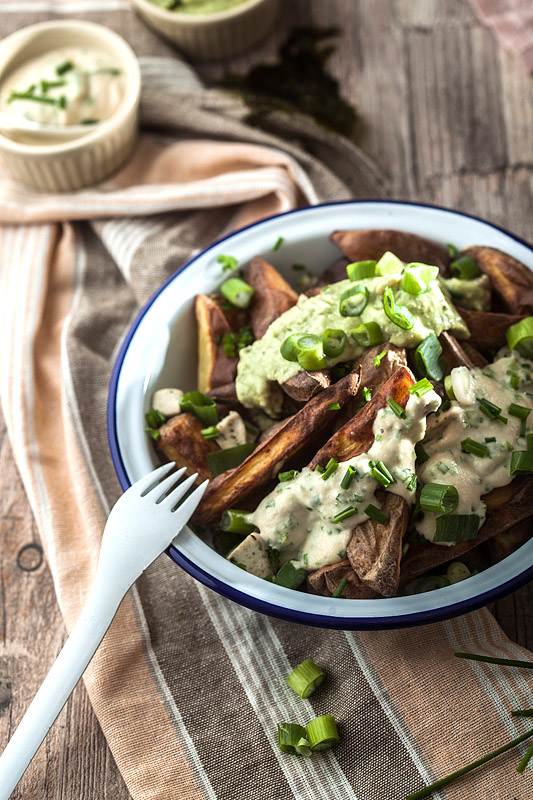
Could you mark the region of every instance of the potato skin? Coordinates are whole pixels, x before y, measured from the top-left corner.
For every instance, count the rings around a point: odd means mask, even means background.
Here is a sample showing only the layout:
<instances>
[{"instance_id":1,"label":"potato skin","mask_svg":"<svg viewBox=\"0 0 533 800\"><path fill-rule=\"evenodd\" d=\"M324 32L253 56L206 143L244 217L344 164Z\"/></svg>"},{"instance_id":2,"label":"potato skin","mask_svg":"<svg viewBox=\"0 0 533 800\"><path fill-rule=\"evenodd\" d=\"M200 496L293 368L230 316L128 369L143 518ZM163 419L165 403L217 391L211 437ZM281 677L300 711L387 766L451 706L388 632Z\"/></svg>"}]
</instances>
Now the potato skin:
<instances>
[{"instance_id":1,"label":"potato skin","mask_svg":"<svg viewBox=\"0 0 533 800\"><path fill-rule=\"evenodd\" d=\"M335 231L331 234L330 238L339 248L351 262L366 260L378 260L387 251L391 251L403 261L407 263L415 261L438 266L443 275L448 275L448 269L450 258L445 248L429 240L414 234L394 230L366 229L368 230Z\"/></svg>"},{"instance_id":2,"label":"potato skin","mask_svg":"<svg viewBox=\"0 0 533 800\"><path fill-rule=\"evenodd\" d=\"M164 455L170 461L174 461L178 467L185 467L188 475L198 473L197 484L211 476L207 463L207 454L220 449L216 443L203 437L200 431L206 426L191 413L186 412L171 418L159 428L159 438L155 441L156 449Z\"/></svg>"},{"instance_id":3,"label":"potato skin","mask_svg":"<svg viewBox=\"0 0 533 800\"><path fill-rule=\"evenodd\" d=\"M509 255L495 248L483 246L472 246L462 251L461 255L473 258L481 271L489 276L493 289L505 307L511 314L522 315L533 315L533 272L520 262Z\"/></svg>"},{"instance_id":4,"label":"potato skin","mask_svg":"<svg viewBox=\"0 0 533 800\"><path fill-rule=\"evenodd\" d=\"M276 269L262 258L256 257L250 263L245 272L245 280L254 290L254 294L250 308L250 320L255 340L262 338L271 323L285 312L296 304L298 295Z\"/></svg>"},{"instance_id":5,"label":"potato skin","mask_svg":"<svg viewBox=\"0 0 533 800\"><path fill-rule=\"evenodd\" d=\"M237 358L232 358L226 355L223 350L222 339L224 335L233 332L233 327L214 297L210 295L198 294L195 299L194 310L197 324L198 340L198 373L197 382L199 391L206 392L214 388L231 382L235 379L237 368Z\"/></svg>"},{"instance_id":6,"label":"potato skin","mask_svg":"<svg viewBox=\"0 0 533 800\"><path fill-rule=\"evenodd\" d=\"M508 328L523 319L523 315L474 311L461 308L456 308L466 324L470 332L468 343L481 352L491 353L507 345L506 332Z\"/></svg>"},{"instance_id":7,"label":"potato skin","mask_svg":"<svg viewBox=\"0 0 533 800\"><path fill-rule=\"evenodd\" d=\"M376 596L375 592L361 581L356 574L346 558L336 564L325 566L311 573L307 577L307 587L313 593L331 597L341 581L346 577L347 583L341 597L348 599L370 599Z\"/></svg>"}]
</instances>

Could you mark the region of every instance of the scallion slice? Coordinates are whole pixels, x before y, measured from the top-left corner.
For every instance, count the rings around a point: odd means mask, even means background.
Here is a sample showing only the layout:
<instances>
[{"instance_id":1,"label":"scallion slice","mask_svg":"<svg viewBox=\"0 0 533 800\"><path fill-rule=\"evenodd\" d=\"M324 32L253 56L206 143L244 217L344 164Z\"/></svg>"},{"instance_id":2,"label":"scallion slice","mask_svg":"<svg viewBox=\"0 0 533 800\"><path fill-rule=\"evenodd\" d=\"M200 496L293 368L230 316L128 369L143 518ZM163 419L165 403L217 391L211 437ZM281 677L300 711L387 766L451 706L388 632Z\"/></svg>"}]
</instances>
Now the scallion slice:
<instances>
[{"instance_id":1,"label":"scallion slice","mask_svg":"<svg viewBox=\"0 0 533 800\"><path fill-rule=\"evenodd\" d=\"M515 451L512 452L511 459L510 474L514 475L533 474L533 452L529 451Z\"/></svg>"},{"instance_id":2,"label":"scallion slice","mask_svg":"<svg viewBox=\"0 0 533 800\"><path fill-rule=\"evenodd\" d=\"M388 398L387 403L390 408L399 419L403 419L406 417L406 413L405 409L392 398Z\"/></svg>"},{"instance_id":3,"label":"scallion slice","mask_svg":"<svg viewBox=\"0 0 533 800\"><path fill-rule=\"evenodd\" d=\"M417 443L415 446L415 451L417 463L421 464L425 462L429 459L429 456L423 447L421 443Z\"/></svg>"},{"instance_id":4,"label":"scallion slice","mask_svg":"<svg viewBox=\"0 0 533 800\"><path fill-rule=\"evenodd\" d=\"M74 65L72 61L68 60L61 63L55 67L55 71L58 76L61 76L74 69Z\"/></svg>"},{"instance_id":5,"label":"scallion slice","mask_svg":"<svg viewBox=\"0 0 533 800\"><path fill-rule=\"evenodd\" d=\"M384 524L389 518L387 514L373 504L369 504L365 509L364 512L368 517L382 524Z\"/></svg>"},{"instance_id":6,"label":"scallion slice","mask_svg":"<svg viewBox=\"0 0 533 800\"><path fill-rule=\"evenodd\" d=\"M287 470L289 471L279 472L277 477L278 477L279 482L285 482L293 480L298 474L298 470Z\"/></svg>"},{"instance_id":7,"label":"scallion slice","mask_svg":"<svg viewBox=\"0 0 533 800\"><path fill-rule=\"evenodd\" d=\"M464 256L457 259L450 264L450 270L452 275L457 278L464 280L470 280L479 276L479 269L475 260L470 257Z\"/></svg>"},{"instance_id":8,"label":"scallion slice","mask_svg":"<svg viewBox=\"0 0 533 800\"><path fill-rule=\"evenodd\" d=\"M461 441L461 450L464 452L469 453L478 457L485 457L488 453L489 449L486 444L481 443L469 437Z\"/></svg>"},{"instance_id":9,"label":"scallion slice","mask_svg":"<svg viewBox=\"0 0 533 800\"><path fill-rule=\"evenodd\" d=\"M338 403L332 403L328 405L328 410L333 411L339 410L342 408L341 407L340 403L336 402Z\"/></svg>"},{"instance_id":10,"label":"scallion slice","mask_svg":"<svg viewBox=\"0 0 533 800\"><path fill-rule=\"evenodd\" d=\"M234 306L244 309L249 307L252 297L254 293L254 289L248 284L239 278L229 278L221 285L220 290L223 296Z\"/></svg>"},{"instance_id":11,"label":"scallion slice","mask_svg":"<svg viewBox=\"0 0 533 800\"><path fill-rule=\"evenodd\" d=\"M211 474L213 478L222 473L235 468L241 464L253 451L256 447L256 443L245 443L231 448L221 449L206 455L207 461Z\"/></svg>"},{"instance_id":12,"label":"scallion slice","mask_svg":"<svg viewBox=\"0 0 533 800\"><path fill-rule=\"evenodd\" d=\"M400 260L397 256L390 251L386 251L381 257L376 264L376 275L380 276L393 275L398 275L402 273L404 268L404 262Z\"/></svg>"},{"instance_id":13,"label":"scallion slice","mask_svg":"<svg viewBox=\"0 0 533 800\"><path fill-rule=\"evenodd\" d=\"M305 659L302 663L297 666L289 675L286 680L286 684L298 694L303 699L310 697L323 682L326 676L324 672L310 659Z\"/></svg>"},{"instance_id":14,"label":"scallion slice","mask_svg":"<svg viewBox=\"0 0 533 800\"><path fill-rule=\"evenodd\" d=\"M368 302L369 294L368 288L361 283L344 291L341 295L339 303L339 312L342 316L349 317L353 317L360 316L363 311L366 307Z\"/></svg>"},{"instance_id":15,"label":"scallion slice","mask_svg":"<svg viewBox=\"0 0 533 800\"><path fill-rule=\"evenodd\" d=\"M211 426L201 430L201 434L206 440L213 439L217 439L220 434L220 432L216 426Z\"/></svg>"},{"instance_id":16,"label":"scallion slice","mask_svg":"<svg viewBox=\"0 0 533 800\"><path fill-rule=\"evenodd\" d=\"M467 565L462 562L453 562L448 565L446 575L449 581L452 585L470 577L471 576L471 572Z\"/></svg>"},{"instance_id":17,"label":"scallion slice","mask_svg":"<svg viewBox=\"0 0 533 800\"><path fill-rule=\"evenodd\" d=\"M434 333L430 333L418 346L415 351L414 356L416 370L424 377L430 378L434 380L440 380L443 376L446 363L441 357L442 351L441 345L437 337Z\"/></svg>"},{"instance_id":18,"label":"scallion slice","mask_svg":"<svg viewBox=\"0 0 533 800\"><path fill-rule=\"evenodd\" d=\"M478 398L478 402L480 409L488 418L493 420L497 419L505 424L508 424L508 419L501 415L501 408L489 401L485 398Z\"/></svg>"},{"instance_id":19,"label":"scallion slice","mask_svg":"<svg viewBox=\"0 0 533 800\"><path fill-rule=\"evenodd\" d=\"M374 320L369 322L360 324L357 328L351 330L350 335L361 347L369 347L373 345L381 343L383 340L383 335L380 326Z\"/></svg>"},{"instance_id":20,"label":"scallion slice","mask_svg":"<svg viewBox=\"0 0 533 800\"><path fill-rule=\"evenodd\" d=\"M375 277L376 273L376 260L367 260L352 263L347 265L346 269L348 277L351 281L362 280Z\"/></svg>"},{"instance_id":21,"label":"scallion slice","mask_svg":"<svg viewBox=\"0 0 533 800\"><path fill-rule=\"evenodd\" d=\"M419 398L434 388L432 383L426 378L424 378L412 385L408 390L410 394L415 394Z\"/></svg>"},{"instance_id":22,"label":"scallion slice","mask_svg":"<svg viewBox=\"0 0 533 800\"><path fill-rule=\"evenodd\" d=\"M220 528L222 531L236 533L246 535L255 530L255 526L246 520L250 516L250 512L243 510L230 508L223 512L220 522Z\"/></svg>"},{"instance_id":23,"label":"scallion slice","mask_svg":"<svg viewBox=\"0 0 533 800\"><path fill-rule=\"evenodd\" d=\"M372 397L372 393L370 389L367 388L369 387L364 386L362 390L363 395L365 402L369 402L370 401Z\"/></svg>"},{"instance_id":24,"label":"scallion slice","mask_svg":"<svg viewBox=\"0 0 533 800\"><path fill-rule=\"evenodd\" d=\"M215 401L203 393L198 391L193 391L185 393L180 401L180 407L183 412L191 412L207 426L214 426L219 422L218 413Z\"/></svg>"},{"instance_id":25,"label":"scallion slice","mask_svg":"<svg viewBox=\"0 0 533 800\"><path fill-rule=\"evenodd\" d=\"M306 570L296 567L293 561L287 561L280 569L275 576L273 581L275 584L286 588L293 589L297 588L305 579L307 574Z\"/></svg>"},{"instance_id":26,"label":"scallion slice","mask_svg":"<svg viewBox=\"0 0 533 800\"><path fill-rule=\"evenodd\" d=\"M318 717L312 720L306 725L305 734L312 752L317 752L327 750L331 748L340 742L340 738L338 733L335 719L332 715L326 714Z\"/></svg>"},{"instance_id":27,"label":"scallion slice","mask_svg":"<svg viewBox=\"0 0 533 800\"><path fill-rule=\"evenodd\" d=\"M507 342L510 350L517 349L519 353L529 358L533 358L533 317L528 317L511 326L510 326L506 333Z\"/></svg>"},{"instance_id":28,"label":"scallion slice","mask_svg":"<svg viewBox=\"0 0 533 800\"><path fill-rule=\"evenodd\" d=\"M433 539L434 542L448 542L454 544L461 541L475 539L479 528L480 519L478 515L460 515L451 514L437 517L435 531Z\"/></svg>"},{"instance_id":29,"label":"scallion slice","mask_svg":"<svg viewBox=\"0 0 533 800\"><path fill-rule=\"evenodd\" d=\"M381 361L386 354L386 350L383 350L374 358L373 363L374 367L376 367L376 368L380 366Z\"/></svg>"},{"instance_id":30,"label":"scallion slice","mask_svg":"<svg viewBox=\"0 0 533 800\"><path fill-rule=\"evenodd\" d=\"M333 518L333 523L337 524L350 517L358 513L356 508L352 505L350 505L337 514Z\"/></svg>"},{"instance_id":31,"label":"scallion slice","mask_svg":"<svg viewBox=\"0 0 533 800\"><path fill-rule=\"evenodd\" d=\"M335 358L341 355L345 348L347 338L345 332L339 329L327 328L324 333L322 339L323 350L325 355L330 358Z\"/></svg>"},{"instance_id":32,"label":"scallion slice","mask_svg":"<svg viewBox=\"0 0 533 800\"><path fill-rule=\"evenodd\" d=\"M449 514L456 509L459 501L459 495L456 487L449 484L428 483L423 486L421 493L419 502L422 510L432 512Z\"/></svg>"},{"instance_id":33,"label":"scallion slice","mask_svg":"<svg viewBox=\"0 0 533 800\"><path fill-rule=\"evenodd\" d=\"M284 752L292 754L296 754L296 748L299 744L300 740L306 738L306 731L304 727L298 724L292 723L278 723L278 742L280 749Z\"/></svg>"},{"instance_id":34,"label":"scallion slice","mask_svg":"<svg viewBox=\"0 0 533 800\"><path fill-rule=\"evenodd\" d=\"M322 369L326 366L327 361L325 356L321 339L317 336L313 334L303 334L297 341L296 345L298 352L297 361L303 369L311 371Z\"/></svg>"},{"instance_id":35,"label":"scallion slice","mask_svg":"<svg viewBox=\"0 0 533 800\"><path fill-rule=\"evenodd\" d=\"M387 287L384 292L383 299L383 307L386 315L393 323L402 329L409 330L414 327L414 318L408 308L404 306L396 305L394 294L391 288Z\"/></svg>"},{"instance_id":36,"label":"scallion slice","mask_svg":"<svg viewBox=\"0 0 533 800\"><path fill-rule=\"evenodd\" d=\"M383 461L378 461L377 463L372 460L369 462L370 470L370 474L386 488L397 481L395 479L386 466Z\"/></svg>"},{"instance_id":37,"label":"scallion slice","mask_svg":"<svg viewBox=\"0 0 533 800\"><path fill-rule=\"evenodd\" d=\"M452 377L451 375L447 375L444 380L444 387L447 395L450 400L456 400L455 391L454 393Z\"/></svg>"},{"instance_id":38,"label":"scallion slice","mask_svg":"<svg viewBox=\"0 0 533 800\"><path fill-rule=\"evenodd\" d=\"M439 273L438 267L427 265L420 263L414 262L407 265L404 272L400 286L405 291L409 294L416 296L428 291L430 283L434 281Z\"/></svg>"},{"instance_id":39,"label":"scallion slice","mask_svg":"<svg viewBox=\"0 0 533 800\"><path fill-rule=\"evenodd\" d=\"M507 411L509 414L522 420L526 420L531 412L530 408L513 403L508 407Z\"/></svg>"},{"instance_id":40,"label":"scallion slice","mask_svg":"<svg viewBox=\"0 0 533 800\"><path fill-rule=\"evenodd\" d=\"M456 247L452 243L448 243L446 246L447 251L450 258L455 258L455 257L458 253L458 251Z\"/></svg>"},{"instance_id":41,"label":"scallion slice","mask_svg":"<svg viewBox=\"0 0 533 800\"><path fill-rule=\"evenodd\" d=\"M533 452L533 433L529 433L528 435L527 433L527 451L532 452Z\"/></svg>"},{"instance_id":42,"label":"scallion slice","mask_svg":"<svg viewBox=\"0 0 533 800\"><path fill-rule=\"evenodd\" d=\"M283 358L288 361L294 362L298 361L298 351L297 343L303 334L299 333L295 333L288 336L281 345L280 349L280 353Z\"/></svg>"},{"instance_id":43,"label":"scallion slice","mask_svg":"<svg viewBox=\"0 0 533 800\"><path fill-rule=\"evenodd\" d=\"M348 582L347 578L342 578L344 579L341 579L338 585L332 595L333 598L341 598L343 595L344 590Z\"/></svg>"},{"instance_id":44,"label":"scallion slice","mask_svg":"<svg viewBox=\"0 0 533 800\"><path fill-rule=\"evenodd\" d=\"M326 466L325 470L322 475L322 480L328 480L331 475L338 469L339 463L332 457L328 462Z\"/></svg>"},{"instance_id":45,"label":"scallion slice","mask_svg":"<svg viewBox=\"0 0 533 800\"><path fill-rule=\"evenodd\" d=\"M348 490L353 480L357 473L357 472L353 466L349 465L345 474L340 484L341 488L345 490Z\"/></svg>"}]
</instances>

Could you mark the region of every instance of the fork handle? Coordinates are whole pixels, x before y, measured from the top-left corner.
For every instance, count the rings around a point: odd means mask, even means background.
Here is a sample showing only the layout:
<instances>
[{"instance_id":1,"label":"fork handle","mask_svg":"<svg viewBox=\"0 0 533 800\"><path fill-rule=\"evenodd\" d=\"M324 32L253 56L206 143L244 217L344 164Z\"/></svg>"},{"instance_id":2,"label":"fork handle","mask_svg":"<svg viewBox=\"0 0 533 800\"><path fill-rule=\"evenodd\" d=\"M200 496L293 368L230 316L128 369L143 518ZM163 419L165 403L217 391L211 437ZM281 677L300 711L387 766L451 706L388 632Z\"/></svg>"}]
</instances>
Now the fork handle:
<instances>
[{"instance_id":1,"label":"fork handle","mask_svg":"<svg viewBox=\"0 0 533 800\"><path fill-rule=\"evenodd\" d=\"M123 587L109 586L110 581L101 580L97 569L97 575L81 613L71 633L0 758L0 800L7 800L16 786L62 708L71 694L97 649L114 617L127 590Z\"/></svg>"}]
</instances>

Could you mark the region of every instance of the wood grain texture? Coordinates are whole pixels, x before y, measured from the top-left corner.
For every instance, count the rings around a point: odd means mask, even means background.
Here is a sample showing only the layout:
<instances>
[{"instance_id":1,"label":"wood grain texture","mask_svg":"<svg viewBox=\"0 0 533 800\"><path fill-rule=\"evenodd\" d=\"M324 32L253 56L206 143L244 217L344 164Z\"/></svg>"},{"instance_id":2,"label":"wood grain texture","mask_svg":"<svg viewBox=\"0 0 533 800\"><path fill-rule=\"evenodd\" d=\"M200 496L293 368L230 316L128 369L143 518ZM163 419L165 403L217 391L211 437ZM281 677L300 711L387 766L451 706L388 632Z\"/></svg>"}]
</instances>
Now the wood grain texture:
<instances>
[{"instance_id":1,"label":"wood grain texture","mask_svg":"<svg viewBox=\"0 0 533 800\"><path fill-rule=\"evenodd\" d=\"M376 163L389 179L390 196L442 204L480 215L527 239L533 239L533 82L476 19L465 0L293 0L283 4L283 15L271 37L252 52L224 65L202 65L198 71L207 80L220 77L230 68L237 73L272 57L290 28L298 24L337 24L344 32L331 65L347 97L357 106L361 119L355 139ZM0 424L0 749L4 745L61 647L65 632L55 600L50 574L41 556L32 517L12 459L4 425ZM14 800L126 800L130 796L118 773L89 704L82 685L75 692L36 757L36 761L13 795ZM532 584L495 604L496 618L513 640L533 649L533 588Z\"/></svg>"}]
</instances>

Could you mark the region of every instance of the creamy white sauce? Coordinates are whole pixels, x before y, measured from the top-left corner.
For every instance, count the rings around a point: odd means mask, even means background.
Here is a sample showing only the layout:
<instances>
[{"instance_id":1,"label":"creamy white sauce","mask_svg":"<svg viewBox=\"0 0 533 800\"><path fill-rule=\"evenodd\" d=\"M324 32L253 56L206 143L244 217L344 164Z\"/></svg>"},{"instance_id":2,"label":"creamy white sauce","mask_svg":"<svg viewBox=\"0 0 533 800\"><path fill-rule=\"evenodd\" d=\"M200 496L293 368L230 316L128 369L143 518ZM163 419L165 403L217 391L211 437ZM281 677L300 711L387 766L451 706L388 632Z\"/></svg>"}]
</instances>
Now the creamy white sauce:
<instances>
[{"instance_id":1,"label":"creamy white sauce","mask_svg":"<svg viewBox=\"0 0 533 800\"><path fill-rule=\"evenodd\" d=\"M521 419L509 414L508 409L511 403L533 409L533 362L516 355L505 354L488 367L469 370L463 367L452 370L453 387L458 401L452 401L450 409L432 417L423 446L430 459L418 467L417 473L421 484L432 483L449 484L458 488L459 504L453 514L478 515L480 527L486 517L486 503L480 498L493 489L511 483L510 466L513 449L526 450L526 436L520 436ZM436 513L426 511L423 520L416 522L416 530L431 542L434 538ZM491 419L480 411L479 398L485 398L502 409L501 414L507 420L506 424L497 419ZM462 451L461 441L469 438L488 446L488 455L481 457ZM533 412L526 421L526 434L533 431ZM517 388L513 389L510 382L513 375L517 375Z\"/></svg>"},{"instance_id":2,"label":"creamy white sauce","mask_svg":"<svg viewBox=\"0 0 533 800\"><path fill-rule=\"evenodd\" d=\"M405 419L398 418L389 407L379 410L373 428L375 440L368 452L340 464L337 470L325 481L319 472L304 468L293 480L281 483L263 500L248 521L257 526L265 543L280 551L281 564L292 558L299 566L310 571L342 560L354 526L369 519L364 512L370 503L380 509L380 504L374 493L383 486L370 472L369 461L383 461L396 480L386 490L403 497L411 504L415 499L415 488L407 486L415 471L415 444L423 439L426 429L426 416L440 405L440 398L433 390L419 398L413 394L408 401ZM358 472L347 490L342 489L340 484L350 465ZM357 509L357 513L338 523L332 519L350 505Z\"/></svg>"},{"instance_id":3,"label":"creamy white sauce","mask_svg":"<svg viewBox=\"0 0 533 800\"><path fill-rule=\"evenodd\" d=\"M0 86L0 109L4 112L20 116L37 123L63 126L73 124L87 124L88 132L94 124L110 117L116 110L124 94L124 83L120 70L109 55L96 49L70 47L52 50L41 56L27 61L11 73ZM35 99L26 99L12 96L27 92ZM71 68L64 69L60 67L71 64Z\"/></svg>"}]
</instances>

